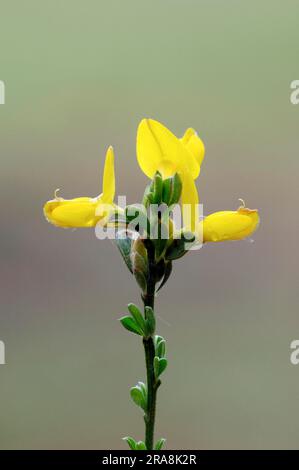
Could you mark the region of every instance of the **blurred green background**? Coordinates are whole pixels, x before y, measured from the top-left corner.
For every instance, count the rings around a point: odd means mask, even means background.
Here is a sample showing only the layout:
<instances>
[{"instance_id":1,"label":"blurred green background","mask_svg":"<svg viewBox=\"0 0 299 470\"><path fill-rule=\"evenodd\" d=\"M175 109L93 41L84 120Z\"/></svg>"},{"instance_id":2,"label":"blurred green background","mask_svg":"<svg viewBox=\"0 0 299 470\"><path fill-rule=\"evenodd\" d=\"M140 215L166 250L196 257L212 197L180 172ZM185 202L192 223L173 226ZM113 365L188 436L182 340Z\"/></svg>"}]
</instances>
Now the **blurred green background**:
<instances>
[{"instance_id":1,"label":"blurred green background","mask_svg":"<svg viewBox=\"0 0 299 470\"><path fill-rule=\"evenodd\" d=\"M126 194L130 202L139 201L147 180L137 165L135 154L136 127L143 116L158 119L180 136L189 125L198 130L206 145L206 155L198 185L205 213L238 207L241 196L249 207L260 209L262 223L252 243L246 241L209 245L178 262L171 280L157 298L158 331L167 338L169 364L159 395L156 438L166 436L169 449L297 448L299 440L299 367L290 365L290 342L299 337L298 296L298 138L299 107L290 104L290 82L298 78L299 33L298 26L299 5L297 1L177 0L73 1L0 0L0 78L6 84L6 104L0 107L1 188L1 296L0 339L5 342L7 366L0 366L0 448L5 449L106 449L127 448L120 438L126 435L143 438L143 416L129 398L129 387L144 377L144 362L141 341L123 331L117 319L125 312L126 303L139 300L139 292L111 241L97 241L93 230L62 230L49 225L43 218L42 205L59 186L64 197L99 194L105 149L112 143L116 151L117 194Z\"/></svg>"}]
</instances>

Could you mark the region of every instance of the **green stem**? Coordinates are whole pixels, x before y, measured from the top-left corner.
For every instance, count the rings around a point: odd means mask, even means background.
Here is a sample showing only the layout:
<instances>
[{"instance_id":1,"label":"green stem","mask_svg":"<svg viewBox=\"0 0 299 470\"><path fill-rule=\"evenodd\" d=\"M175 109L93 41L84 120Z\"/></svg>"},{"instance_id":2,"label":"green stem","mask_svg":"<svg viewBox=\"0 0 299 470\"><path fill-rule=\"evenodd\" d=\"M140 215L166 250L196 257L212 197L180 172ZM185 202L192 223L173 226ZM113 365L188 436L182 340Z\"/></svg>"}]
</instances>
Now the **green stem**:
<instances>
[{"instance_id":1,"label":"green stem","mask_svg":"<svg viewBox=\"0 0 299 470\"><path fill-rule=\"evenodd\" d=\"M157 390L161 382L156 380L154 370L154 365L155 349L153 336L147 338L143 338L143 342L145 354L147 377L147 391L148 393L147 408L145 416L145 443L147 450L153 450L154 446L154 432L156 409L156 402ZM151 250L148 250L149 258L149 277L147 285L147 293L143 296L144 307L149 306L154 310L155 289L154 270L155 272L154 257L154 252L152 255ZM146 310L145 312L145 318L146 316Z\"/></svg>"}]
</instances>

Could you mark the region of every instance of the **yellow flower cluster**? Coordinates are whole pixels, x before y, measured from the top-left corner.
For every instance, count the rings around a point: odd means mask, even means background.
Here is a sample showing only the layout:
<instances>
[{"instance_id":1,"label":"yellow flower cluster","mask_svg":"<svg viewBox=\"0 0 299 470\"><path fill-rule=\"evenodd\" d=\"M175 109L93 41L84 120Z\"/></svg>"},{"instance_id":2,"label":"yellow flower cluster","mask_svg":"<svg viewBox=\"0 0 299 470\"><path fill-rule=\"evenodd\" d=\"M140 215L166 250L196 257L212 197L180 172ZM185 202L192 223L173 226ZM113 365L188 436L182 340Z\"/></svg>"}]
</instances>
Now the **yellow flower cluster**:
<instances>
[{"instance_id":1,"label":"yellow flower cluster","mask_svg":"<svg viewBox=\"0 0 299 470\"><path fill-rule=\"evenodd\" d=\"M139 125L137 135L137 158L140 168L151 180L158 170L164 179L178 173L182 182L181 204L183 211L185 229L197 233L202 233L203 242L216 242L230 240L239 240L250 236L256 229L259 223L258 211L249 209L244 206L235 211L221 211L209 215L201 221L199 220L198 209L199 198L195 182L199 175L201 166L205 153L204 144L193 129L189 128L182 138L177 138L172 132L159 122L151 119L143 119ZM95 227L98 223L104 225L107 221L111 212L117 207L114 203L115 189L114 156L113 149L109 147L106 156L104 169L102 193L95 198L83 197L68 200L57 196L45 204L44 209L45 216L49 222L57 226L68 228ZM183 209L188 206L188 211Z\"/></svg>"}]
</instances>

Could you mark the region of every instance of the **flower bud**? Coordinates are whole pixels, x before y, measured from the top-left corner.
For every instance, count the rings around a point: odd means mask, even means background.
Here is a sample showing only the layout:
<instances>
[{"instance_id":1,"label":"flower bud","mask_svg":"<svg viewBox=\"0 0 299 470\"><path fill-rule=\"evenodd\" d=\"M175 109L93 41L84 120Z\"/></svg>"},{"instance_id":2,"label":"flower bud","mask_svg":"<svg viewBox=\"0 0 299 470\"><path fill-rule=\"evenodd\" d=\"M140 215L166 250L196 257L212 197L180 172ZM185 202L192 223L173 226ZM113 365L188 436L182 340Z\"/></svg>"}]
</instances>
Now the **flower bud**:
<instances>
[{"instance_id":1,"label":"flower bud","mask_svg":"<svg viewBox=\"0 0 299 470\"><path fill-rule=\"evenodd\" d=\"M145 294L147 289L148 267L148 258L147 251L145 247L143 239L140 237L133 242L131 252L131 257L132 267L133 273L138 284Z\"/></svg>"},{"instance_id":2,"label":"flower bud","mask_svg":"<svg viewBox=\"0 0 299 470\"><path fill-rule=\"evenodd\" d=\"M180 177L176 172L175 175L164 180L163 182L162 201L169 206L173 205L178 203L180 199L182 190L182 182Z\"/></svg>"}]
</instances>

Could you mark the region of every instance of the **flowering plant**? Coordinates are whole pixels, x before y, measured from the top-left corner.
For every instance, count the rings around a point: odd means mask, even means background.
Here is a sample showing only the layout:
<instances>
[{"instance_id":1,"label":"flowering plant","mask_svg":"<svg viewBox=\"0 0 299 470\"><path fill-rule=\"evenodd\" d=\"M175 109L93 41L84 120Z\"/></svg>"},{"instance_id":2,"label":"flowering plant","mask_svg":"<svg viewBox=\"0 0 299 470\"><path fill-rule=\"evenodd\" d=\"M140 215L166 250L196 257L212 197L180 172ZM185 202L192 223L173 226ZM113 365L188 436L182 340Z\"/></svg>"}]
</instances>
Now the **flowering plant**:
<instances>
[{"instance_id":1,"label":"flowering plant","mask_svg":"<svg viewBox=\"0 0 299 470\"><path fill-rule=\"evenodd\" d=\"M154 441L157 391L161 383L161 376L167 366L165 338L156 334L156 322L154 302L157 292L165 285L171 274L174 261L180 259L191 250L200 247L206 243L242 239L251 235L256 229L259 223L258 211L246 208L244 203L235 211L222 211L211 214L204 218L200 217L198 192L195 183L199 175L205 152L204 144L193 129L189 128L182 138L178 138L159 122L149 119L143 119L139 125L137 135L137 160L142 171L149 177L150 181L145 190L142 203L121 207L114 202L115 194L114 155L112 147L108 147L104 169L102 193L96 197L80 197L68 200L59 197L56 190L54 199L47 202L44 206L44 213L47 220L57 226L67 228L95 227L107 234L111 228L117 246L128 268L139 285L144 306L143 313L133 302L128 305L128 315L121 317L120 322L129 331L142 337L145 354L146 370L146 382L140 382L130 390L132 400L143 410L145 425L145 440L137 440L130 437L124 438L132 450L160 450L164 444L165 438Z\"/></svg>"}]
</instances>

